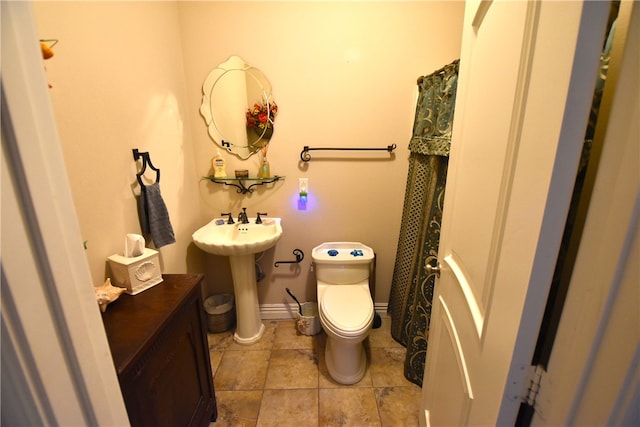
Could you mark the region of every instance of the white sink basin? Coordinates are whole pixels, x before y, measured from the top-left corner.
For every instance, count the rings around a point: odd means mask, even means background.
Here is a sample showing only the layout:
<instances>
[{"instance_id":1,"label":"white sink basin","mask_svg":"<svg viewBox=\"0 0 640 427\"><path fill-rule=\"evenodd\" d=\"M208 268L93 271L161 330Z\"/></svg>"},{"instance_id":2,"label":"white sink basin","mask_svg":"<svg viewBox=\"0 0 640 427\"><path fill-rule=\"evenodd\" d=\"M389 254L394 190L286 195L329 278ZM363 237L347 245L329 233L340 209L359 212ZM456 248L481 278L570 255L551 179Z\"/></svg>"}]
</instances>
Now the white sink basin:
<instances>
[{"instance_id":1,"label":"white sink basin","mask_svg":"<svg viewBox=\"0 0 640 427\"><path fill-rule=\"evenodd\" d=\"M281 218L262 218L263 224L255 224L255 218L248 218L249 224L227 224L225 219L215 219L193 233L192 238L196 246L202 250L211 254L225 256L245 255L254 254L264 251L274 246L280 238L282 234ZM222 220L223 224L216 224Z\"/></svg>"}]
</instances>

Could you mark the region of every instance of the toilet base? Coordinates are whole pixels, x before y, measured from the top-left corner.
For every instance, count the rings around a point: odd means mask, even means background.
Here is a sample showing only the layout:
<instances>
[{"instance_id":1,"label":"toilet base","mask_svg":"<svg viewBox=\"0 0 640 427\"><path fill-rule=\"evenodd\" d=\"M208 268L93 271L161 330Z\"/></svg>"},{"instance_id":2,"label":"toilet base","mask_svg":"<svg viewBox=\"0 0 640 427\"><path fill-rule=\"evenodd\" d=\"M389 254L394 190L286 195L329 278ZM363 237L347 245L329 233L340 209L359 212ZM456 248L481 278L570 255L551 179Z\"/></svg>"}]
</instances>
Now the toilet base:
<instances>
[{"instance_id":1,"label":"toilet base","mask_svg":"<svg viewBox=\"0 0 640 427\"><path fill-rule=\"evenodd\" d=\"M330 375L336 382L347 385L354 384L360 381L363 377L366 371L366 357L362 341L355 343L348 343L328 336L325 351L325 360L328 371Z\"/></svg>"}]
</instances>

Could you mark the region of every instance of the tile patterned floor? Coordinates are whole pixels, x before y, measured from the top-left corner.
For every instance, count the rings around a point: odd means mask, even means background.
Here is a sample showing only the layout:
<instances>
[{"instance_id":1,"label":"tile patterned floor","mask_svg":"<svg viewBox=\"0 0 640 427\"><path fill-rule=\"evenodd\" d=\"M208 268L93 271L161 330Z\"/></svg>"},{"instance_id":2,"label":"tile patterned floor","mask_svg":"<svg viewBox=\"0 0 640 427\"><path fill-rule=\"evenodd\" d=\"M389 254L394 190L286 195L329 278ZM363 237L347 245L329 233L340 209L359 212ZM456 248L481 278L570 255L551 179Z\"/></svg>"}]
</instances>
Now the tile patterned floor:
<instances>
[{"instance_id":1,"label":"tile patterned floor","mask_svg":"<svg viewBox=\"0 0 640 427\"><path fill-rule=\"evenodd\" d=\"M418 418L421 389L404 378L403 371L405 348L392 339L389 330L389 319L383 316L382 327L372 330L365 343L368 361L367 372L361 381L349 387L334 382L327 372L324 360L325 333L312 337L302 335L296 331L294 320L264 321L266 329L264 335L258 343L248 346L239 345L233 341L232 331L208 335L211 360L218 407L218 420L209 427L234 426L355 426L418 426Z\"/></svg>"}]
</instances>

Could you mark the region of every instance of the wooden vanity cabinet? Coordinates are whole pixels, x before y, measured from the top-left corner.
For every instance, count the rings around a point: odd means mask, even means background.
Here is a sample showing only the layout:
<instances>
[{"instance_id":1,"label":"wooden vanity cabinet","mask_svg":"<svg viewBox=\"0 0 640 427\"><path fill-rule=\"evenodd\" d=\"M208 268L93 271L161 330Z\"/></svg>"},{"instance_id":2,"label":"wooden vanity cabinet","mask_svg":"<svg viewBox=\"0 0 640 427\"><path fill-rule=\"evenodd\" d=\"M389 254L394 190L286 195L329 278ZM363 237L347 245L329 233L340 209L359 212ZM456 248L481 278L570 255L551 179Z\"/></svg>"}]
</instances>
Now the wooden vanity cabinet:
<instances>
[{"instance_id":1,"label":"wooden vanity cabinet","mask_svg":"<svg viewBox=\"0 0 640 427\"><path fill-rule=\"evenodd\" d=\"M216 419L217 411L206 331L207 327L200 289L203 275L172 274L163 276L163 282L134 296L125 294L109 306L103 316L103 320L129 418L131 426L206 426Z\"/></svg>"}]
</instances>

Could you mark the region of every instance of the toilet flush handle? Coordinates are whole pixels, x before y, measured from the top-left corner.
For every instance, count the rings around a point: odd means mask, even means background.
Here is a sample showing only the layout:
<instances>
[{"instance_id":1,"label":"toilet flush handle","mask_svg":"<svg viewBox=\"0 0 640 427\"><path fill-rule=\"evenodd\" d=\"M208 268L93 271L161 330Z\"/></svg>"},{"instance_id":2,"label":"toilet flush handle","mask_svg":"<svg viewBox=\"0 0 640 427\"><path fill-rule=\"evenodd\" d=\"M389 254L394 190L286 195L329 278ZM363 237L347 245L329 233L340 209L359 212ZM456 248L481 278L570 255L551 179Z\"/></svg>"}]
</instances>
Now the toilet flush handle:
<instances>
[{"instance_id":1,"label":"toilet flush handle","mask_svg":"<svg viewBox=\"0 0 640 427\"><path fill-rule=\"evenodd\" d=\"M437 263L437 266L432 266L429 264L427 264L425 268L427 272L427 273L436 275L436 278L440 278L441 272L441 265L438 261Z\"/></svg>"}]
</instances>

